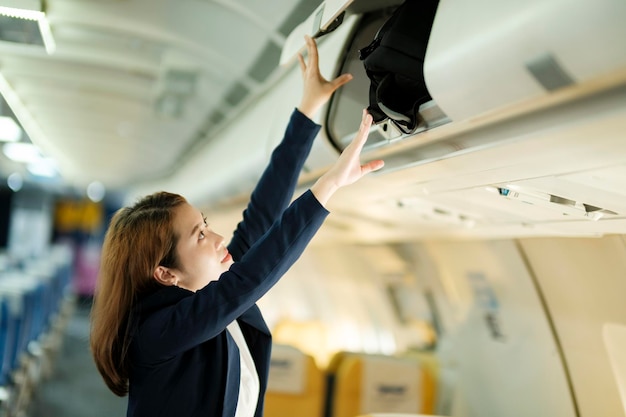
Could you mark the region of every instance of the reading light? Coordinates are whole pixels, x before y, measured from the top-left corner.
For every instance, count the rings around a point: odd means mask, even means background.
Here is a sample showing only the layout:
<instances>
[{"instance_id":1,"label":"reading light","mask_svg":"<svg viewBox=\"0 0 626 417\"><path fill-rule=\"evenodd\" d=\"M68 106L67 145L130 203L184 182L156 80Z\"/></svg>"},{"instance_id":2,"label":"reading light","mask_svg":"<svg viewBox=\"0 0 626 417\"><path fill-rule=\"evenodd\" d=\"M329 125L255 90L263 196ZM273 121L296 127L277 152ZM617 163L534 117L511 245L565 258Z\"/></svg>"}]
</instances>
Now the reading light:
<instances>
[{"instance_id":1,"label":"reading light","mask_svg":"<svg viewBox=\"0 0 626 417\"><path fill-rule=\"evenodd\" d=\"M52 54L56 47L48 21L45 14L43 0L3 0L0 6L0 16L4 16L8 18L29 20L37 22L40 35L44 46L48 54Z\"/></svg>"},{"instance_id":2,"label":"reading light","mask_svg":"<svg viewBox=\"0 0 626 417\"><path fill-rule=\"evenodd\" d=\"M16 142L20 140L22 135L22 130L20 127L12 117L4 116L0 116L0 142Z\"/></svg>"}]
</instances>

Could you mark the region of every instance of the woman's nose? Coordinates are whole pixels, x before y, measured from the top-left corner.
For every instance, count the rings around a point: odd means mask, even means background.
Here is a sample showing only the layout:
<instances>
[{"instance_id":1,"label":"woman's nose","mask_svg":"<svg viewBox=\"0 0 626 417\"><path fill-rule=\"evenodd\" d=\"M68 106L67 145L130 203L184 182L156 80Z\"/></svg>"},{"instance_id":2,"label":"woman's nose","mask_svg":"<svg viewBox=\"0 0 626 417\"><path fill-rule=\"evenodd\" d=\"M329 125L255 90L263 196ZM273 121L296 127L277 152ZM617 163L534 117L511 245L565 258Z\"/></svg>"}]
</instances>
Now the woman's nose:
<instances>
[{"instance_id":1,"label":"woman's nose","mask_svg":"<svg viewBox=\"0 0 626 417\"><path fill-rule=\"evenodd\" d=\"M215 241L216 247L220 247L225 246L225 239L220 235L214 232L211 232Z\"/></svg>"}]
</instances>

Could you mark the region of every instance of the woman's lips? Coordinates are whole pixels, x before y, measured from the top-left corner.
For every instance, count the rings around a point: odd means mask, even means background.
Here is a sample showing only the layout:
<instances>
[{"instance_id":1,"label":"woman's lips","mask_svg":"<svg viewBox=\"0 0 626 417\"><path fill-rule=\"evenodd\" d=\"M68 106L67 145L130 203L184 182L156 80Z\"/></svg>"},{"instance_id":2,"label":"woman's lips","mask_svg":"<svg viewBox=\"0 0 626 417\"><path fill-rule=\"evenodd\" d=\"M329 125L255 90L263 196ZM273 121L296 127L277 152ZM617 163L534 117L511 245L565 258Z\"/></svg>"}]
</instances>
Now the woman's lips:
<instances>
[{"instance_id":1,"label":"woman's lips","mask_svg":"<svg viewBox=\"0 0 626 417\"><path fill-rule=\"evenodd\" d=\"M221 262L222 263L229 262L227 261L232 261L232 257L228 251L226 251L226 253L224 257Z\"/></svg>"}]
</instances>

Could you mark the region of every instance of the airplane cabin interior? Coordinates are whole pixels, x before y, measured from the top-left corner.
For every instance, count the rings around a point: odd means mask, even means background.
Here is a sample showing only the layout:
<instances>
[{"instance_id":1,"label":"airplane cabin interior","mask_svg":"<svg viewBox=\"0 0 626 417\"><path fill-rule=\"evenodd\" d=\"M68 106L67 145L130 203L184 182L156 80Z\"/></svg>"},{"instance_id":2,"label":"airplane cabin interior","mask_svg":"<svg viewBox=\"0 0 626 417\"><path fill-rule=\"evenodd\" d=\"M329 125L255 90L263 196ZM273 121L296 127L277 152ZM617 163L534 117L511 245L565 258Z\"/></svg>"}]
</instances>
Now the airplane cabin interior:
<instances>
[{"instance_id":1,"label":"airplane cabin interior","mask_svg":"<svg viewBox=\"0 0 626 417\"><path fill-rule=\"evenodd\" d=\"M626 417L626 148L626 3L620 0L531 0L525 1L439 0L423 59L423 76L430 98L418 107L418 125L408 133L390 118L372 125L361 160L384 159L385 167L340 190L327 205L330 215L301 258L258 304L274 337L265 417L529 417ZM329 168L356 134L363 109L369 106L371 80L359 55L401 3L421 0L230 1L218 0L0 0L0 9L36 5L41 42L25 45L10 17L0 17L0 87L2 116L20 125L20 139L4 143L0 159L0 211L0 347L0 416L27 416L40 391L52 383L79 298L87 301L95 290L102 236L112 212L155 190L179 192L207 215L212 228L228 237L241 218L251 192L300 97L302 80L296 55L305 51L304 34L316 37L321 71L329 79L348 72L355 78L337 91L313 120L322 126L301 174L295 196L307 190ZM35 167L52 169L52 176L33 173L27 163L11 158L8 145L36 145Z\"/></svg>"}]
</instances>

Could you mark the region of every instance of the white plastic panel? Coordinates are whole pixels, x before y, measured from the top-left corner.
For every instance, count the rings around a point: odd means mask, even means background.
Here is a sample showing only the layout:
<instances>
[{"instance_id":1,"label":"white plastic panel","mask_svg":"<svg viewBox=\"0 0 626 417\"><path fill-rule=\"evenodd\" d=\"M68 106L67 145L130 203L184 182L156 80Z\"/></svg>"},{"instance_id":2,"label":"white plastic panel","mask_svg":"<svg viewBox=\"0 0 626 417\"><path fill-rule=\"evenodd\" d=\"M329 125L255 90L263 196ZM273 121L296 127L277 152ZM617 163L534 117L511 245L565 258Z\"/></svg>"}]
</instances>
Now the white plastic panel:
<instances>
[{"instance_id":1,"label":"white plastic panel","mask_svg":"<svg viewBox=\"0 0 626 417\"><path fill-rule=\"evenodd\" d=\"M513 241L486 241L482 242L431 242L423 246L436 267L437 284L431 287L438 302L437 307L447 318L438 349L444 367L453 372L455 388L454 400L449 410L437 410L442 414L457 417L572 417L576 415L558 349L542 304L531 277ZM422 277L431 281L433 277Z\"/></svg>"},{"instance_id":2,"label":"white plastic panel","mask_svg":"<svg viewBox=\"0 0 626 417\"><path fill-rule=\"evenodd\" d=\"M522 2L481 0L447 0L440 3L433 27L425 61L425 79L431 95L443 111L454 121L460 121L506 105L546 94L552 89L593 78L626 66L626 53L623 42L626 37L626 3L622 0L531 0Z\"/></svg>"},{"instance_id":3,"label":"white plastic panel","mask_svg":"<svg viewBox=\"0 0 626 417\"><path fill-rule=\"evenodd\" d=\"M611 365L620 394L621 401L626 415L626 325L614 323L606 323L603 327L603 339L610 359Z\"/></svg>"},{"instance_id":4,"label":"white plastic panel","mask_svg":"<svg viewBox=\"0 0 626 417\"><path fill-rule=\"evenodd\" d=\"M580 417L597 417L601 416L622 417L626 415L620 393L622 389L618 382L620 360L612 351L622 339L618 332L626 323L626 307L623 296L626 292L626 248L621 236L610 236L599 239L526 239L521 241L521 246L536 277L551 315L562 347L577 401ZM607 333L607 323L615 327Z\"/></svg>"}]
</instances>

